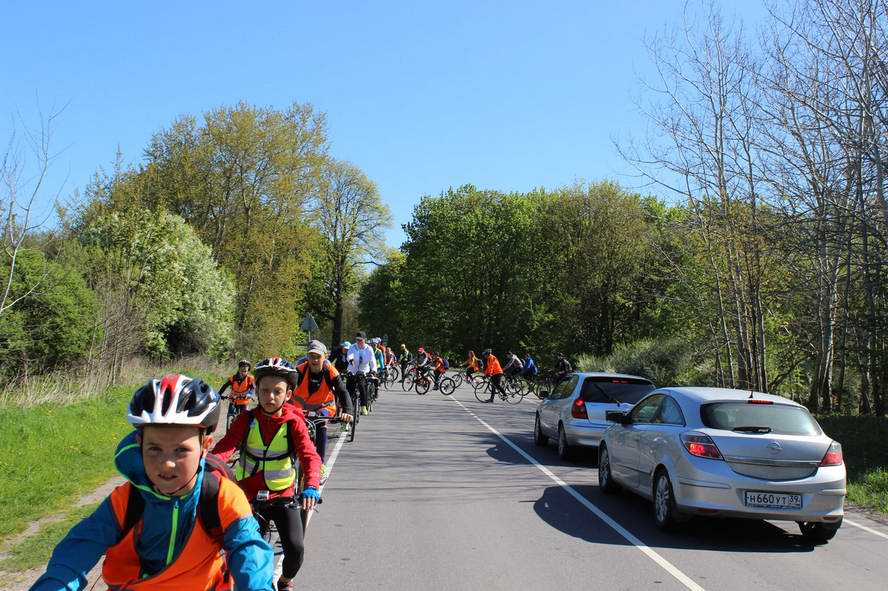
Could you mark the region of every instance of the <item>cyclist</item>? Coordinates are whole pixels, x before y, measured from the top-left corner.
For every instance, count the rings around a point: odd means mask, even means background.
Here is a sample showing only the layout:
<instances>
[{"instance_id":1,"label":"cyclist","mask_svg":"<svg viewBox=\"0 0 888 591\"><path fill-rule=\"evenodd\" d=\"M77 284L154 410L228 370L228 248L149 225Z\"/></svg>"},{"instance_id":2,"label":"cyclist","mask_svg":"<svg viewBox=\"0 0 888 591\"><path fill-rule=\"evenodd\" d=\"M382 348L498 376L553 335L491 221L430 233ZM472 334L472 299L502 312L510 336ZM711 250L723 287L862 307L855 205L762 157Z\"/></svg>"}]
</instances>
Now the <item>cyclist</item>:
<instances>
[{"instance_id":1,"label":"cyclist","mask_svg":"<svg viewBox=\"0 0 888 591\"><path fill-rule=\"evenodd\" d=\"M525 379L532 380L539 374L539 370L533 357L532 357L528 351L524 356L524 369L522 375Z\"/></svg>"},{"instance_id":2,"label":"cyclist","mask_svg":"<svg viewBox=\"0 0 888 591\"><path fill-rule=\"evenodd\" d=\"M466 368L465 374L467 379L470 380L475 373L481 371L481 362L479 358L475 356L474 350L469 350L468 355L466 361L462 366Z\"/></svg>"},{"instance_id":3,"label":"cyclist","mask_svg":"<svg viewBox=\"0 0 888 591\"><path fill-rule=\"evenodd\" d=\"M505 358L506 364L503 368L505 375L510 380L523 371L523 363L519 357L511 351L507 351Z\"/></svg>"},{"instance_id":4,"label":"cyclist","mask_svg":"<svg viewBox=\"0 0 888 591\"><path fill-rule=\"evenodd\" d=\"M361 403L361 416L369 414L368 399L367 377L374 374L377 370L375 355L373 351L366 343L366 334L360 331L355 335L356 342L348 349L347 358L349 363L348 367L347 388L353 401L359 395Z\"/></svg>"},{"instance_id":5,"label":"cyclist","mask_svg":"<svg viewBox=\"0 0 888 591\"><path fill-rule=\"evenodd\" d=\"M221 398L207 383L182 375L170 374L150 381L136 391L129 405L127 419L135 428L119 444L113 461L127 481L117 487L92 514L76 525L56 547L44 573L30 589L40 591L80 590L87 587L86 576L104 554L102 577L109 588L139 590L162 589L231 589L231 576L238 589L273 590L274 553L261 536L243 491L224 475L223 465L207 454L221 410Z\"/></svg>"},{"instance_id":6,"label":"cyclist","mask_svg":"<svg viewBox=\"0 0 888 591\"><path fill-rule=\"evenodd\" d=\"M382 343L381 339L377 337L371 340L378 371L378 372L384 380L386 373L386 348Z\"/></svg>"},{"instance_id":7,"label":"cyclist","mask_svg":"<svg viewBox=\"0 0 888 591\"><path fill-rule=\"evenodd\" d=\"M557 359L556 364L556 384L566 378L572 371L572 367L569 361L563 353L557 351L556 355Z\"/></svg>"},{"instance_id":8,"label":"cyclist","mask_svg":"<svg viewBox=\"0 0 888 591\"><path fill-rule=\"evenodd\" d=\"M485 367L484 371L486 376L490 379L491 389L490 398L486 401L493 404L496 393L506 394L502 385L503 371L499 361L493 354L489 348L481 353L485 361Z\"/></svg>"},{"instance_id":9,"label":"cyclist","mask_svg":"<svg viewBox=\"0 0 888 591\"><path fill-rule=\"evenodd\" d=\"M231 377L220 389L218 393L221 397L227 389L231 388L232 393L228 407L227 413L229 417L236 416L246 409L250 401L254 396L255 379L249 372L251 368L250 361L243 359L238 362L238 372Z\"/></svg>"},{"instance_id":10,"label":"cyclist","mask_svg":"<svg viewBox=\"0 0 888 591\"><path fill-rule=\"evenodd\" d=\"M406 345L402 343L401 346L401 351L399 361L401 368L401 383L403 383L407 374L407 368L413 357L409 350L407 349Z\"/></svg>"},{"instance_id":11,"label":"cyclist","mask_svg":"<svg viewBox=\"0 0 888 591\"><path fill-rule=\"evenodd\" d=\"M342 381L340 374L326 358L327 350L324 344L317 340L312 340L308 347L308 360L295 368L299 373L298 381L291 400L294 405L306 412L313 411L322 416L335 417L339 411L339 417L343 423L351 423L354 412L351 399ZM314 442L322 463L320 469L320 484L325 483L329 471L324 463L326 457L326 450L328 439L326 421L321 421L316 425Z\"/></svg>"},{"instance_id":12,"label":"cyclist","mask_svg":"<svg viewBox=\"0 0 888 591\"><path fill-rule=\"evenodd\" d=\"M330 356L330 360L333 364L336 370L341 374L345 374L348 366L347 353L352 344L348 341L343 341L338 348L335 348L333 353Z\"/></svg>"},{"instance_id":13,"label":"cyclist","mask_svg":"<svg viewBox=\"0 0 888 591\"><path fill-rule=\"evenodd\" d=\"M432 353L432 362L434 369L434 390L438 390L441 378L446 372L448 365L446 361L442 356Z\"/></svg>"},{"instance_id":14,"label":"cyclist","mask_svg":"<svg viewBox=\"0 0 888 591\"><path fill-rule=\"evenodd\" d=\"M255 370L259 403L257 407L240 415L231 426L228 432L212 451L225 461L239 448L241 454L234 471L239 484L254 505L256 513L264 524L273 521L277 527L284 553L281 576L277 582L277 591L292 590L292 580L300 569L304 555L303 528L301 510L312 510L320 498L319 487L321 461L309 436L306 424L301 412L293 405L287 403L298 383L298 372L287 360L276 357L259 361ZM298 480L293 457L296 456L301 467L301 484ZM296 491L298 484L304 485L301 493L297 498Z\"/></svg>"}]
</instances>

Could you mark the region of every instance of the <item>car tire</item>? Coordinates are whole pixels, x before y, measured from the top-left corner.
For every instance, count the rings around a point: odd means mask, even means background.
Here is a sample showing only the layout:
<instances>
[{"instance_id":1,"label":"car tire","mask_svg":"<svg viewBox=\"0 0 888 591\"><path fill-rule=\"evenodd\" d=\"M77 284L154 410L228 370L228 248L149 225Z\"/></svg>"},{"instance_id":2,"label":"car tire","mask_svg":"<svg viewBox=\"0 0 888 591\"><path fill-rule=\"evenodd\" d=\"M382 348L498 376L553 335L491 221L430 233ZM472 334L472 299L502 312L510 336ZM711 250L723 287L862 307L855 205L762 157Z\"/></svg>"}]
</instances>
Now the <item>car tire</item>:
<instances>
[{"instance_id":1,"label":"car tire","mask_svg":"<svg viewBox=\"0 0 888 591\"><path fill-rule=\"evenodd\" d=\"M566 433L564 429L563 424L559 424L558 431L558 444L557 446L559 459L564 460L570 460L573 456L573 449L569 444L567 440Z\"/></svg>"},{"instance_id":2,"label":"car tire","mask_svg":"<svg viewBox=\"0 0 888 591\"><path fill-rule=\"evenodd\" d=\"M656 472L654 483L653 497L654 505L654 515L656 524L660 529L667 530L671 530L676 528L680 524L687 521L688 517L679 511L676 504L672 485L666 470L662 468Z\"/></svg>"},{"instance_id":3,"label":"car tire","mask_svg":"<svg viewBox=\"0 0 888 591\"><path fill-rule=\"evenodd\" d=\"M599 448L598 476L599 488L603 494L613 494L619 490L619 485L614 481L612 473L608 449L603 443Z\"/></svg>"},{"instance_id":4,"label":"car tire","mask_svg":"<svg viewBox=\"0 0 888 591\"><path fill-rule=\"evenodd\" d=\"M805 540L815 545L827 544L836 534L842 522L840 521L836 524L828 524L817 522L798 522L800 530Z\"/></svg>"},{"instance_id":5,"label":"car tire","mask_svg":"<svg viewBox=\"0 0 888 591\"><path fill-rule=\"evenodd\" d=\"M547 446L549 438L542 432L539 416L538 414L535 414L534 437L534 444L539 447L543 447Z\"/></svg>"}]
</instances>

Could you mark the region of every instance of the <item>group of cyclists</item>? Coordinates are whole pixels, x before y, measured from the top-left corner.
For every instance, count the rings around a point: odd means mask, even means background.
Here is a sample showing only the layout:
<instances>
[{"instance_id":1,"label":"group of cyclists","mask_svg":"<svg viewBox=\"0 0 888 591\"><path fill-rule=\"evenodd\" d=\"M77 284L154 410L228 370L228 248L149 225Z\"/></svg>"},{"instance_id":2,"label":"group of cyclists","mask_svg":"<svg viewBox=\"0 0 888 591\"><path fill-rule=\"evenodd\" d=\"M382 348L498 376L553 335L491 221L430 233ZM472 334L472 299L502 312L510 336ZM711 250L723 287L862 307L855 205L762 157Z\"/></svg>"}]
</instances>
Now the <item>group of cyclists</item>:
<instances>
[{"instance_id":1,"label":"group of cyclists","mask_svg":"<svg viewBox=\"0 0 888 591\"><path fill-rule=\"evenodd\" d=\"M217 392L203 380L173 373L150 381L135 392L128 406L127 419L134 428L119 444L114 457L115 467L127 479L57 545L44 573L31 588L37 591L83 589L88 585L87 575L104 554L102 576L110 589L211 589L290 590L303 561L305 516L321 501L321 488L326 478L327 422L339 421L347 433L358 413L366 415L378 390L374 386L393 358L380 339L368 339L359 331L353 344L345 342L330 356L323 342L310 341L306 356L293 363L279 356L261 360L254 368L248 360L240 360L237 371ZM273 523L283 551L280 577L274 582L274 554L267 534ZM224 397L229 401L225 435L216 443L213 436L221 417Z\"/></svg>"},{"instance_id":2,"label":"group of cyclists","mask_svg":"<svg viewBox=\"0 0 888 591\"><path fill-rule=\"evenodd\" d=\"M265 358L254 366L245 358L218 392L202 380L174 373L149 381L134 393L127 410L127 419L134 428L118 445L113 463L126 478L91 515L75 526L55 549L45 571L31 588L40 591L86 588L86 576L104 554L102 576L110 589L213 589L290 590L303 561L305 516L321 501L320 491L326 479L327 422L338 421L353 436L357 419L370 413L381 383L390 383L399 373L402 382L410 371L433 375L436 390L450 367L446 356L419 346L415 357L403 343L397 353L377 338L369 339L359 331L353 343L344 341L330 353L321 341L310 341L306 355L292 363L282 357ZM489 348L477 356L472 350L459 368L470 381L483 374L490 385L489 403L503 389L502 380L519 376L533 380L540 372L534 357L526 353L523 359L508 350L501 363ZM274 559L267 535L272 523L277 530L283 552L280 578L274 582ZM224 436L216 443L214 436L226 397L229 402ZM572 371L565 356L558 355L559 376Z\"/></svg>"}]
</instances>

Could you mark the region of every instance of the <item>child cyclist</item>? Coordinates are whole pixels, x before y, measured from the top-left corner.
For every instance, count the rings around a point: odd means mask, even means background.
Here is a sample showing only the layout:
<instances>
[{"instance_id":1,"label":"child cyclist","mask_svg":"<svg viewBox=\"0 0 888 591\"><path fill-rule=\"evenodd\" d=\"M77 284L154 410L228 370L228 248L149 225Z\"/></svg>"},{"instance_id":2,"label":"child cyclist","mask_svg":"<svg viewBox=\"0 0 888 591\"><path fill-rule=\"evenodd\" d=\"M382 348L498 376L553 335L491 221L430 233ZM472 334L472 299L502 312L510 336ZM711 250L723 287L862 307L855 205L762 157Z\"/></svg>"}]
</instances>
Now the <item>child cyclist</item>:
<instances>
[{"instance_id":1,"label":"child cyclist","mask_svg":"<svg viewBox=\"0 0 888 591\"><path fill-rule=\"evenodd\" d=\"M237 450L241 452L234 471L238 482L259 515L263 530L269 521L273 521L277 527L284 553L281 578L277 582L277 591L292 590L292 580L300 569L304 555L302 510L311 510L320 499L319 486L321 461L309 436L305 421L300 410L288 402L298 384L298 370L285 360L280 358L270 358L257 363L255 370L258 406L239 415L232 424L224 437L212 451L225 461ZM299 460L303 489L300 495L295 496L298 483L294 455Z\"/></svg>"},{"instance_id":2,"label":"child cyclist","mask_svg":"<svg viewBox=\"0 0 888 591\"><path fill-rule=\"evenodd\" d=\"M105 555L101 576L109 588L130 590L231 589L232 582L240 589L273 590L273 551L261 537L244 492L224 475L224 466L207 455L220 413L220 397L206 382L170 373L161 380L152 380L134 393L127 418L136 428L119 443L114 464L128 481L116 488L91 515L75 526L56 547L45 572L31 588L36 591L85 589L87 572Z\"/></svg>"},{"instance_id":3,"label":"child cyclist","mask_svg":"<svg viewBox=\"0 0 888 591\"><path fill-rule=\"evenodd\" d=\"M298 380L291 402L304 412L315 412L322 416L331 417L339 416L342 422L347 424L352 421L354 413L352 402L339 372L326 358L327 352L326 346L318 340L312 340L309 344L307 354L308 360L297 366ZM316 426L314 443L321 460L321 484L325 482L328 472L325 464L327 443L328 441L326 421L320 421Z\"/></svg>"},{"instance_id":4,"label":"child cyclist","mask_svg":"<svg viewBox=\"0 0 888 591\"><path fill-rule=\"evenodd\" d=\"M236 416L246 409L254 394L255 381L253 376L249 373L251 366L250 362L244 358L238 362L238 372L231 377L219 390L220 396L224 395L225 391L230 387L232 393L229 397L230 401L228 407L228 417Z\"/></svg>"}]
</instances>

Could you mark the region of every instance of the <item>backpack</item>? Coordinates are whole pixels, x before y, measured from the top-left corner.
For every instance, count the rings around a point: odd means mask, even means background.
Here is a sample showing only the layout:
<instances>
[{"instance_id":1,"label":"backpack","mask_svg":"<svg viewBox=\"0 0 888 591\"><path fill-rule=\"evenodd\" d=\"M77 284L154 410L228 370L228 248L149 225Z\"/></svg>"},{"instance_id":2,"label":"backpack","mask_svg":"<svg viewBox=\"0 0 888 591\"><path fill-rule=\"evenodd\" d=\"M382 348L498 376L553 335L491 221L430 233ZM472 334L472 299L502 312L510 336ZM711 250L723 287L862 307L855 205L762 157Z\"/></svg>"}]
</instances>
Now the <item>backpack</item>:
<instances>
[{"instance_id":1,"label":"backpack","mask_svg":"<svg viewBox=\"0 0 888 591\"><path fill-rule=\"evenodd\" d=\"M448 359L446 357L442 357L443 363L445 370L449 369L450 367Z\"/></svg>"},{"instance_id":2,"label":"backpack","mask_svg":"<svg viewBox=\"0 0 888 591\"><path fill-rule=\"evenodd\" d=\"M224 536L218 509L218 498L221 479L226 478L234 481L234 473L228 464L212 453L208 453L205 460L205 472L202 482L197 516L204 529L212 539L222 545ZM122 528L121 540L130 532L141 519L144 513L145 501L136 487L131 484L130 487L126 511Z\"/></svg>"}]
</instances>

